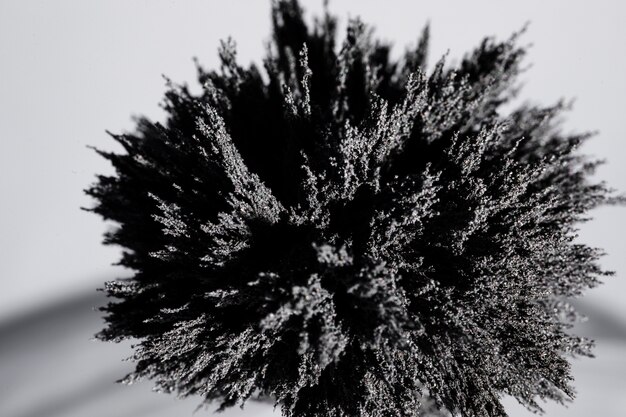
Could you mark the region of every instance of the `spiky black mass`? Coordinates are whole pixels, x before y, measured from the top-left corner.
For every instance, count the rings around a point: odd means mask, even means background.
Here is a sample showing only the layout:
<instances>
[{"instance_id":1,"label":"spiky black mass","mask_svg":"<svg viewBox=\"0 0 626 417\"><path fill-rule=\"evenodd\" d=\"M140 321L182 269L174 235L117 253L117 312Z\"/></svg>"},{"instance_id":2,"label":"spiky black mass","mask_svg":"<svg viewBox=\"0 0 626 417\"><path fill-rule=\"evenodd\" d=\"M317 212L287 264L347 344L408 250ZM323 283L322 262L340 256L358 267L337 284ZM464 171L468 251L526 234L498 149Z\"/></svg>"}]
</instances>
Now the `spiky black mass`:
<instances>
[{"instance_id":1,"label":"spiky black mass","mask_svg":"<svg viewBox=\"0 0 626 417\"><path fill-rule=\"evenodd\" d=\"M390 59L390 45L375 39L370 28L358 20L350 21L344 42L335 45L336 19L327 14L308 29L296 0L273 3L273 37L263 69L238 65L233 41L222 43L220 71L198 70L203 93L193 95L186 87L169 84L164 106L168 116L164 125L140 119L135 134L114 135L126 153L99 152L116 168L115 176L101 176L87 192L97 200L93 211L119 224L105 239L126 249L120 263L136 272L132 279L106 283L106 293L117 300L105 307L107 326L99 335L104 340L139 339L135 349L136 370L127 379L152 378L159 390L220 401L222 409L261 394L275 399L285 416L413 416L420 415L505 416L500 397L508 394L535 411L544 398L561 402L572 396L569 355L589 355L590 342L567 333L575 314L565 300L596 284L604 272L597 264L600 251L574 241L576 227L589 209L612 200L610 189L587 178L597 164L575 151L588 134L561 134L557 117L566 106L537 107L526 105L505 113L500 108L514 96L524 48L517 46L517 35L502 43L487 39L452 69L441 60L426 72L427 28L416 46L397 61Z\"/></svg>"}]
</instances>

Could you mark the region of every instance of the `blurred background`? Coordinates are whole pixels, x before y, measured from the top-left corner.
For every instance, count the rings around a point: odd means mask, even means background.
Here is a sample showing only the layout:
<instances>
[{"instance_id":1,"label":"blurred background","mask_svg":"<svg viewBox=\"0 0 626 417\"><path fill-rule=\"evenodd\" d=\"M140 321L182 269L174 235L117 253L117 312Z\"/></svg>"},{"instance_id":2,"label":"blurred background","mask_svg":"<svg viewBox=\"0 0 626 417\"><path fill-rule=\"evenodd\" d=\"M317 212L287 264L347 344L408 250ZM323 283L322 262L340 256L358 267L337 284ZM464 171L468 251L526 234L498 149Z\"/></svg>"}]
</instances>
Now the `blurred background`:
<instances>
[{"instance_id":1,"label":"blurred background","mask_svg":"<svg viewBox=\"0 0 626 417\"><path fill-rule=\"evenodd\" d=\"M151 391L150 381L129 386L114 383L133 367L124 359L131 354L130 343L107 344L90 340L103 324L96 308L105 302L97 291L104 281L130 274L113 264L119 258L119 248L101 246L101 237L109 226L96 216L79 209L93 204L82 192L94 179L95 173L111 174L111 167L86 146L118 151L104 129L119 133L133 129L132 115L143 114L156 121L164 117L159 105L165 86L162 74L195 87L194 55L206 67L216 67L218 41L230 35L237 41L240 62L260 61L270 31L269 0L97 0L90 1L0 0L0 417L192 416L199 399L180 400ZM431 21L431 64L448 50L452 63L490 34L502 40L530 21L522 42L533 44L526 62L532 65L523 76L522 100L550 104L563 97L577 100L565 123L566 130L598 130L600 134L585 145L583 151L609 161L596 175L618 189L626 192L626 7L619 0L573 1L490 1L332 0L329 7L345 22L352 15L376 25L378 35L394 42L396 56L416 40L426 21ZM626 413L626 262L625 250L626 207L607 207L592 212L593 220L580 226L580 240L607 250L601 264L617 273L578 303L579 309L590 318L577 331L596 340L596 358L572 361L578 399L567 407L548 403L547 416L584 416L623 417ZM227 410L224 417L277 415L269 404L250 402L244 410ZM322 12L322 0L302 0L309 17ZM511 416L531 415L509 398L505 400ZM212 408L194 415L211 415Z\"/></svg>"}]
</instances>

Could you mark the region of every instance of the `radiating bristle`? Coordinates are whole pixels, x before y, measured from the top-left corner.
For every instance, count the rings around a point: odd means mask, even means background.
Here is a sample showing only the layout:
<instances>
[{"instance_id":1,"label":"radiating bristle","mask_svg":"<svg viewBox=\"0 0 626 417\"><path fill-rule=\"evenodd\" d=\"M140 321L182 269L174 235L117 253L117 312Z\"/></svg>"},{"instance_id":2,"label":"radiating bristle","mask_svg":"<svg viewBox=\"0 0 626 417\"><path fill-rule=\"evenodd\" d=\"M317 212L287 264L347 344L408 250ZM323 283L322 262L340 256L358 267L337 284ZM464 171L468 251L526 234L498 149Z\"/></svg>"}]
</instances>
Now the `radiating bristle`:
<instances>
[{"instance_id":1,"label":"radiating bristle","mask_svg":"<svg viewBox=\"0 0 626 417\"><path fill-rule=\"evenodd\" d=\"M517 34L501 43L489 38L453 68L442 59L426 71L427 28L414 50L398 61L390 59L389 46L374 37L371 27L356 19L349 23L345 40L335 46L336 19L328 14L309 29L295 0L273 2L274 42L264 63L266 77L255 67L239 66L233 41L221 44L221 70L198 69L203 91L199 96L170 83L164 106L169 115L164 125L140 119L134 134L112 136L124 146L125 154L102 153L115 167L116 175L101 177L87 192L97 200L93 211L119 224L105 239L126 249L121 263L136 272L132 281L107 283L106 292L116 300L105 307L107 326L99 335L103 340L139 339L135 352L136 369L127 380L149 376L159 389L184 396L199 394L228 408L259 394L273 397L285 416L505 416L500 397L509 394L532 410L540 410L539 399L564 401L573 396L568 355L589 355L590 342L565 332L576 314L564 300L592 287L606 273L597 264L601 251L573 241L575 226L591 208L614 200L606 186L588 179L596 164L575 151L588 134L563 135L557 121L566 106L522 107L506 115L500 108L513 97L525 48L517 46Z\"/></svg>"}]
</instances>

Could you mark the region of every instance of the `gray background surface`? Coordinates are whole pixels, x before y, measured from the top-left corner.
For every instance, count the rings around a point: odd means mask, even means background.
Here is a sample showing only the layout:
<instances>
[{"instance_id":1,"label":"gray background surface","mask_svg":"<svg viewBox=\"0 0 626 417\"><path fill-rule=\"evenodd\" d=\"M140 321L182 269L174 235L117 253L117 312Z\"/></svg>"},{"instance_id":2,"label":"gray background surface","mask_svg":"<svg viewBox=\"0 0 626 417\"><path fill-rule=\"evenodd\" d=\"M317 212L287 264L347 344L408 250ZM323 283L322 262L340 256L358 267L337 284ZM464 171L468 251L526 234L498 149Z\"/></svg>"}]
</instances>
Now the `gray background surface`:
<instances>
[{"instance_id":1,"label":"gray background surface","mask_svg":"<svg viewBox=\"0 0 626 417\"><path fill-rule=\"evenodd\" d=\"M269 32L269 1L245 0L124 0L90 1L0 0L0 417L190 415L198 401L177 401L167 396L150 393L149 383L130 388L111 384L130 367L119 360L130 353L129 345L110 345L88 341L101 324L91 307L103 301L90 294L106 280L129 273L113 265L120 249L101 246L101 234L109 227L94 215L78 209L92 204L82 191L98 173L111 173L111 168L85 145L116 149L104 130L119 132L132 129L131 114L143 114L158 121L163 115L158 105L164 91L163 73L175 81L195 84L193 55L206 67L216 66L218 41L230 35L237 41L240 62L260 61ZM377 34L395 43L397 55L414 42L426 21L431 21L431 64L449 49L452 62L489 34L503 40L529 20L531 24L521 41L533 44L526 62L533 65L523 76L522 98L548 105L563 97L577 99L574 109L567 115L566 130L600 130L582 150L609 161L597 174L616 188L626 192L626 127L625 120L626 80L626 8L622 1L468 1L333 0L330 8L343 19L358 15L377 26ZM597 359L574 361L574 372L580 397L569 409L548 405L548 416L626 416L626 262L623 237L626 227L626 208L610 207L592 212L594 220L581 226L581 240L608 251L602 265L617 272L606 284L589 292L581 308L591 319L580 331L598 339ZM309 14L321 12L321 0L301 1ZM252 404L252 416L272 412L265 404ZM511 402L511 416L528 415Z\"/></svg>"}]
</instances>

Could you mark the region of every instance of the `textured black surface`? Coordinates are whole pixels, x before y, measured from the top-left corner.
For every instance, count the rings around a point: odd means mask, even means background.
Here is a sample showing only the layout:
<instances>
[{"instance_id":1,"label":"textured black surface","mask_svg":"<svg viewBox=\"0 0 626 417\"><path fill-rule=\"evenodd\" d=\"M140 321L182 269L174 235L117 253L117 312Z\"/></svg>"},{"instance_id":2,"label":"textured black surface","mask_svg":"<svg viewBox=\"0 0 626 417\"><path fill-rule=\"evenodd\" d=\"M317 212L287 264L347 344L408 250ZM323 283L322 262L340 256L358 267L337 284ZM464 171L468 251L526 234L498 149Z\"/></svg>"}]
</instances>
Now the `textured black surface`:
<instances>
[{"instance_id":1,"label":"textured black surface","mask_svg":"<svg viewBox=\"0 0 626 417\"><path fill-rule=\"evenodd\" d=\"M120 224L105 240L127 248L121 263L137 272L132 280L107 283L106 292L117 300L106 307L108 326L98 335L104 340L140 339L135 351L136 371L127 378L152 377L160 390L221 400L224 408L259 394L274 397L286 416L397 416L451 414L466 416L505 416L499 397L507 393L531 409L539 410L538 399L564 401L571 397L569 355L589 355L590 341L566 333L577 315L565 300L598 283L600 251L574 242L575 228L590 208L613 201L605 185L587 181L598 163L575 152L589 134L562 134L557 118L567 106L562 103L547 107L522 106L506 114L499 109L513 98L524 48L517 46L517 35L502 43L488 38L453 69L440 60L429 73L425 69L428 29L416 47L398 62L389 60L389 46L373 38L371 28L357 20L351 21L343 44L334 45L335 19L327 14L309 30L295 1L281 1L274 6L274 36L264 70L238 66L233 42L223 42L220 71L198 70L204 92L196 97L183 87L170 84L164 106L170 116L164 125L140 119L135 135L113 135L125 148L126 154L100 153L112 162L118 174L102 178L88 191L98 202L93 211Z\"/></svg>"}]
</instances>

